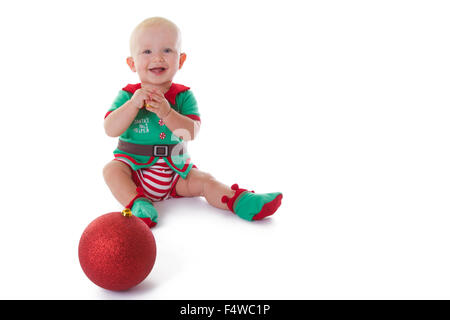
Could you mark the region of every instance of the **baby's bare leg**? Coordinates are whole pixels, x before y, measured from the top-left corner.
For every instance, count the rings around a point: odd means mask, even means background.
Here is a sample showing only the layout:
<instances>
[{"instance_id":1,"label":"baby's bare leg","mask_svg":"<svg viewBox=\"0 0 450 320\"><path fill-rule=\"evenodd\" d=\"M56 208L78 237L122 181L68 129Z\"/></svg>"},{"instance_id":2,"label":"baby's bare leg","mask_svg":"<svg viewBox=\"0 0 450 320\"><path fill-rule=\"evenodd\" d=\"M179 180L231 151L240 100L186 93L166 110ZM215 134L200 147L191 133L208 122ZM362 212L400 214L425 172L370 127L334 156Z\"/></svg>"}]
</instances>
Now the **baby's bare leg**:
<instances>
[{"instance_id":1,"label":"baby's bare leg","mask_svg":"<svg viewBox=\"0 0 450 320\"><path fill-rule=\"evenodd\" d=\"M235 192L228 186L218 181L211 175L209 173L203 172L195 168L192 168L186 179L179 178L176 187L176 191L178 195L186 197L204 196L208 203L215 207L222 209L228 209L227 205L221 202L222 196L227 196L231 198Z\"/></svg>"},{"instance_id":2,"label":"baby's bare leg","mask_svg":"<svg viewBox=\"0 0 450 320\"><path fill-rule=\"evenodd\" d=\"M124 207L129 204L132 199L137 195L136 186L132 179L132 172L130 168L125 163L118 161L113 160L106 165L103 170L104 179L106 183L110 189L113 195L119 202Z\"/></svg>"}]
</instances>

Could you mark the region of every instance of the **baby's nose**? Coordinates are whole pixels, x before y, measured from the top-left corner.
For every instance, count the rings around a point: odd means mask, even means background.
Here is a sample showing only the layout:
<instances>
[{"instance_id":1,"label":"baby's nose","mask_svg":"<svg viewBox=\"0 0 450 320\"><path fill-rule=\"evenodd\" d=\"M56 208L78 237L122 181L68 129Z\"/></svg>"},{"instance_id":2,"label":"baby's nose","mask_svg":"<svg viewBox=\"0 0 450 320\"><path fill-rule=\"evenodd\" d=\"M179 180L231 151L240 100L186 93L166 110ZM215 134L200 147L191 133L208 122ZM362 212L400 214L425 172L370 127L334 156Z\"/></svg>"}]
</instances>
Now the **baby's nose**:
<instances>
[{"instance_id":1,"label":"baby's nose","mask_svg":"<svg viewBox=\"0 0 450 320\"><path fill-rule=\"evenodd\" d=\"M162 62L164 61L164 57L162 55L158 54L157 54L155 55L154 55L152 60L154 61L152 62Z\"/></svg>"}]
</instances>

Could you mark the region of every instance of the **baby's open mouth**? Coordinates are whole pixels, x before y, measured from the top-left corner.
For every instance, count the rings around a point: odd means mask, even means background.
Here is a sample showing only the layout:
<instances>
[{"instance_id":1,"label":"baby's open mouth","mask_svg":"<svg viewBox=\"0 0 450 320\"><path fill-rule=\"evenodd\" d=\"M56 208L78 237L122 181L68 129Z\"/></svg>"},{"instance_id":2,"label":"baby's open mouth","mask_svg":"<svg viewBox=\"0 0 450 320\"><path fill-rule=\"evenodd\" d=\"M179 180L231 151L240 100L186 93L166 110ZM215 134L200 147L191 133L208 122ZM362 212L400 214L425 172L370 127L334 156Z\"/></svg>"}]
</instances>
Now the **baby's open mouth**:
<instances>
[{"instance_id":1,"label":"baby's open mouth","mask_svg":"<svg viewBox=\"0 0 450 320\"><path fill-rule=\"evenodd\" d=\"M166 69L167 68L161 67L154 67L156 68L151 68L149 69L152 73L159 74L163 73Z\"/></svg>"}]
</instances>

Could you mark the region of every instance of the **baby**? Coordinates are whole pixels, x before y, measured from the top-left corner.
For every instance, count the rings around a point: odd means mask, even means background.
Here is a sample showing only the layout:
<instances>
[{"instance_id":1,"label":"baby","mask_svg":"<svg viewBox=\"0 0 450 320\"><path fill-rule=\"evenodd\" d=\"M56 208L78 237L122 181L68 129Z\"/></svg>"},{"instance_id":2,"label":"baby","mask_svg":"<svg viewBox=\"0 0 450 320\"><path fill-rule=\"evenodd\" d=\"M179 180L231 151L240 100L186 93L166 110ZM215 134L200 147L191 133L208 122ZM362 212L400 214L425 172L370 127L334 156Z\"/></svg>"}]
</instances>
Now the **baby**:
<instances>
[{"instance_id":1,"label":"baby","mask_svg":"<svg viewBox=\"0 0 450 320\"><path fill-rule=\"evenodd\" d=\"M105 180L115 198L126 208L130 208L133 214L142 219L150 228L158 223L158 214L152 202L170 198L203 196L212 206L234 212L238 216L249 221L262 219L274 213L281 204L282 193L257 194L252 191L239 188L237 183L230 187L218 181L210 174L197 169L192 163L183 142L194 139L200 127L201 122L196 100L190 88L172 82L175 75L182 67L186 60L186 54L181 52L181 34L177 26L167 19L156 17L144 20L133 30L130 40L131 56L126 59L131 71L138 73L141 83L126 85L119 93L105 117L104 126L107 136L119 137L118 145L114 152L114 159L106 165L103 172Z\"/></svg>"}]
</instances>

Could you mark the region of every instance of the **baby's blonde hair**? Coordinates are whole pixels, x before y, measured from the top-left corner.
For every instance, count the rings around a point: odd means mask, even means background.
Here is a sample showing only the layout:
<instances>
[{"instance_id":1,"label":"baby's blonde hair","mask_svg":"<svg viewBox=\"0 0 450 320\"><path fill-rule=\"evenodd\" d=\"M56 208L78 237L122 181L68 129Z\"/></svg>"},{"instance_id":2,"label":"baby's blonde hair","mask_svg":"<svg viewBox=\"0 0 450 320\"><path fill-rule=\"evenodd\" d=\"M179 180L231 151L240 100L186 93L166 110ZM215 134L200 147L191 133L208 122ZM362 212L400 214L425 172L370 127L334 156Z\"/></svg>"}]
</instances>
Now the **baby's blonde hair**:
<instances>
[{"instance_id":1,"label":"baby's blonde hair","mask_svg":"<svg viewBox=\"0 0 450 320\"><path fill-rule=\"evenodd\" d=\"M130 52L132 56L133 54L133 49L135 45L137 33L143 28L151 26L156 26L165 25L172 28L177 32L178 36L178 48L181 49L181 32L177 25L171 21L165 18L161 17L152 17L144 20L135 27L131 34L130 39Z\"/></svg>"}]
</instances>

